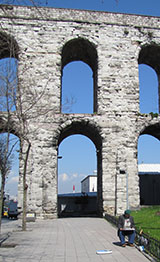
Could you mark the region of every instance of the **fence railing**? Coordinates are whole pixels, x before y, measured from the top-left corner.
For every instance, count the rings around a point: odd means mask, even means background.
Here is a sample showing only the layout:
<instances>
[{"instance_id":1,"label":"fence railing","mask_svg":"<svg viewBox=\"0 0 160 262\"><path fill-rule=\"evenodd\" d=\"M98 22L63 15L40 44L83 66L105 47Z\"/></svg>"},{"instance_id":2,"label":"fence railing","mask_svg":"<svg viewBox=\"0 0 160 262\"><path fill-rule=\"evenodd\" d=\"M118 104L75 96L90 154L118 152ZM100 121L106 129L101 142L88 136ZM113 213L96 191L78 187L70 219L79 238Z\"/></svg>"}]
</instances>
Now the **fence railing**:
<instances>
[{"instance_id":1,"label":"fence railing","mask_svg":"<svg viewBox=\"0 0 160 262\"><path fill-rule=\"evenodd\" d=\"M138 246L142 246L144 247L144 251L154 258L156 260L154 261L160 262L160 241L157 240L144 233L139 233L136 229L136 234L135 241ZM118 225L118 218L114 216L108 215L110 214L105 214L105 216L106 220L113 224L117 227Z\"/></svg>"}]
</instances>

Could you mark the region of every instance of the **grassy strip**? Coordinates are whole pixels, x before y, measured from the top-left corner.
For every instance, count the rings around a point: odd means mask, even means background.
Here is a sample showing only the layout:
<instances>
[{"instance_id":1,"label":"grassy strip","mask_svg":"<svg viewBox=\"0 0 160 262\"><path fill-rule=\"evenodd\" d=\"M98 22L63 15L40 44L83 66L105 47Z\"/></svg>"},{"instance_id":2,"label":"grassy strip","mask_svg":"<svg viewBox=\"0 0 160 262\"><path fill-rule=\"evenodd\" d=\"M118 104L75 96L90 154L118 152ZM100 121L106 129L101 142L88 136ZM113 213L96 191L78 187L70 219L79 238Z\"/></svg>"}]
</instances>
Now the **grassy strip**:
<instances>
[{"instance_id":1,"label":"grassy strip","mask_svg":"<svg viewBox=\"0 0 160 262\"><path fill-rule=\"evenodd\" d=\"M149 207L142 208L138 211L132 211L131 215L134 217L135 224L136 228L138 231L143 230L143 232L156 239L160 241L160 206L153 206Z\"/></svg>"}]
</instances>

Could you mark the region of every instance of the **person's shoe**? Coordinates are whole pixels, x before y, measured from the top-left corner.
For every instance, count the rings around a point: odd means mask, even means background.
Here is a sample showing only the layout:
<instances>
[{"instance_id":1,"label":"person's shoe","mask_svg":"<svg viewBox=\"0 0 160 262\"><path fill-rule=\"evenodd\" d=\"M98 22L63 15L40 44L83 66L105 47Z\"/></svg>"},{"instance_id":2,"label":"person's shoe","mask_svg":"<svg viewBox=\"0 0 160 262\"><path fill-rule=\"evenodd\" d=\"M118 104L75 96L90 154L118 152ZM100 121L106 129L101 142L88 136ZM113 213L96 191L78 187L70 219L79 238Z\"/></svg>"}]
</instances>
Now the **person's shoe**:
<instances>
[{"instance_id":1,"label":"person's shoe","mask_svg":"<svg viewBox=\"0 0 160 262\"><path fill-rule=\"evenodd\" d=\"M126 246L125 242L123 245L122 243L122 247L126 247Z\"/></svg>"},{"instance_id":2,"label":"person's shoe","mask_svg":"<svg viewBox=\"0 0 160 262\"><path fill-rule=\"evenodd\" d=\"M133 247L135 246L131 243L129 243L127 244L131 247Z\"/></svg>"}]
</instances>

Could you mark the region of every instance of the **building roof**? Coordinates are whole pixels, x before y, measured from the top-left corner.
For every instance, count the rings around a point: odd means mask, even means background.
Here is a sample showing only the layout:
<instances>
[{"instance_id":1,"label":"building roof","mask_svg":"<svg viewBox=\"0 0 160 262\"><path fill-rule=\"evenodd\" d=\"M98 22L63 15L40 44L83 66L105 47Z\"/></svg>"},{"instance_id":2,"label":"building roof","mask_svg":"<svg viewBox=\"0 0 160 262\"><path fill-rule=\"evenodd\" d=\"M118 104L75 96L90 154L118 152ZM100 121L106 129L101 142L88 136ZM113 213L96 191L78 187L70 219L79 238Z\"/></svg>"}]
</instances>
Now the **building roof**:
<instances>
[{"instance_id":1,"label":"building roof","mask_svg":"<svg viewBox=\"0 0 160 262\"><path fill-rule=\"evenodd\" d=\"M79 192L81 193L70 193L62 194L58 194L58 197L77 197L90 196L90 197L93 196L97 196L97 192L91 192L83 193Z\"/></svg>"},{"instance_id":2,"label":"building roof","mask_svg":"<svg viewBox=\"0 0 160 262\"><path fill-rule=\"evenodd\" d=\"M150 174L160 174L160 164L139 164L138 167L138 173L141 174L147 174L145 173Z\"/></svg>"},{"instance_id":3,"label":"building roof","mask_svg":"<svg viewBox=\"0 0 160 262\"><path fill-rule=\"evenodd\" d=\"M86 176L83 180L82 178L81 183L86 180L90 178L91 177L96 177L97 179L97 175L90 175Z\"/></svg>"}]
</instances>

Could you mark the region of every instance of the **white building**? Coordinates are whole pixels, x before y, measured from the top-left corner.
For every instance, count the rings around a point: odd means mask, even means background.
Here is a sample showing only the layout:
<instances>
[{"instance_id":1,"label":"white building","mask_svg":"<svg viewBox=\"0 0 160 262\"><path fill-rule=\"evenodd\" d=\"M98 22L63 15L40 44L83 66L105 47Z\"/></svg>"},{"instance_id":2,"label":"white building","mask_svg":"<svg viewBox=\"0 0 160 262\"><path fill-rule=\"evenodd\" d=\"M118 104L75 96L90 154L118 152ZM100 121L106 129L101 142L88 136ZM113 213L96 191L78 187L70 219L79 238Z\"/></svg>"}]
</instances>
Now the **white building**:
<instances>
[{"instance_id":1,"label":"white building","mask_svg":"<svg viewBox=\"0 0 160 262\"><path fill-rule=\"evenodd\" d=\"M141 174L160 174L160 164L139 164L138 167L138 173Z\"/></svg>"},{"instance_id":2,"label":"white building","mask_svg":"<svg viewBox=\"0 0 160 262\"><path fill-rule=\"evenodd\" d=\"M95 175L88 175L88 176L84 178L81 182L81 191L82 193L97 192L97 176Z\"/></svg>"},{"instance_id":3,"label":"white building","mask_svg":"<svg viewBox=\"0 0 160 262\"><path fill-rule=\"evenodd\" d=\"M160 205L160 195L159 191L160 187L160 164L143 164L143 163L138 165L139 184L140 190L140 204L143 205ZM88 176L84 178L81 182L81 191L82 193L86 193L97 192L97 175L88 175Z\"/></svg>"}]
</instances>

